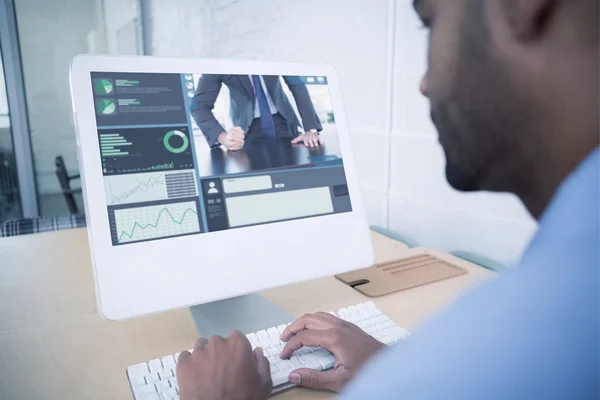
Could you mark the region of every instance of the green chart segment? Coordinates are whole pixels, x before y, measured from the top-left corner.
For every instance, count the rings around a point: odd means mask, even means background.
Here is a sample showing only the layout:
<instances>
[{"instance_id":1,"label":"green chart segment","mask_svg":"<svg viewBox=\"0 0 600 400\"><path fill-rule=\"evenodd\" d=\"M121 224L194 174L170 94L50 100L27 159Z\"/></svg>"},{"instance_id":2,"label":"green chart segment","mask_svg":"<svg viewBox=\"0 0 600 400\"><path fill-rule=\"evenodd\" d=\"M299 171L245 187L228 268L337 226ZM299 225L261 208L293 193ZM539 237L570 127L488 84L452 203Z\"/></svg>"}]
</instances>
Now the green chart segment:
<instances>
[{"instance_id":1,"label":"green chart segment","mask_svg":"<svg viewBox=\"0 0 600 400\"><path fill-rule=\"evenodd\" d=\"M96 107L98 115L112 115L116 113L117 109L116 105L114 100L110 99L99 99L96 103Z\"/></svg>"},{"instance_id":2,"label":"green chart segment","mask_svg":"<svg viewBox=\"0 0 600 400\"><path fill-rule=\"evenodd\" d=\"M109 95L113 93L114 88L113 84L110 80L106 79L95 79L94 82L94 88L96 93L100 95Z\"/></svg>"},{"instance_id":3,"label":"green chart segment","mask_svg":"<svg viewBox=\"0 0 600 400\"><path fill-rule=\"evenodd\" d=\"M173 204L150 206L116 210L114 212L115 230L113 236L113 240L117 239L115 244L120 244L178 236L200 232L200 227L196 202L182 202Z\"/></svg>"}]
</instances>

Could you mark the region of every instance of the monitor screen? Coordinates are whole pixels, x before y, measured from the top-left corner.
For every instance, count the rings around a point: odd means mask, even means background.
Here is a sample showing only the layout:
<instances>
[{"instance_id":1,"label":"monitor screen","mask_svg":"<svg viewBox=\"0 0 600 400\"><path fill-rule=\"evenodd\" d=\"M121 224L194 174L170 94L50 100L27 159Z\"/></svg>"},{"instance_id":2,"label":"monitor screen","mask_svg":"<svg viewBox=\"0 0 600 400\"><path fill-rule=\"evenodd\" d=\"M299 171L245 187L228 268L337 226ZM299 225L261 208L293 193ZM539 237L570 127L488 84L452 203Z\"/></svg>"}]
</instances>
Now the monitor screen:
<instances>
[{"instance_id":1,"label":"monitor screen","mask_svg":"<svg viewBox=\"0 0 600 400\"><path fill-rule=\"evenodd\" d=\"M107 215L113 246L299 219L352 211L327 77L323 76L229 75L193 73L139 73L91 72L100 157L104 179L104 194L107 204ZM304 138L317 139L321 145L304 144Z\"/></svg>"}]
</instances>

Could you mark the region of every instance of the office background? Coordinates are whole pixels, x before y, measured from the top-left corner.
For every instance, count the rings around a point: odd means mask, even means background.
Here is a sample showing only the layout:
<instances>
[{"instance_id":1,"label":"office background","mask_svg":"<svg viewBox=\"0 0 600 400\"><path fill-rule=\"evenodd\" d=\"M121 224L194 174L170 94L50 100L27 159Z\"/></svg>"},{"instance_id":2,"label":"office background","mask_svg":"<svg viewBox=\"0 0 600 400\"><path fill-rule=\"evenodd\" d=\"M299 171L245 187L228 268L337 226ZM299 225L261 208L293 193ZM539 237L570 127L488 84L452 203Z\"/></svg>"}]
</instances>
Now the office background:
<instances>
[{"instance_id":1,"label":"office background","mask_svg":"<svg viewBox=\"0 0 600 400\"><path fill-rule=\"evenodd\" d=\"M428 104L418 91L418 82L426 68L426 31L421 29L408 0L171 0L0 0L0 42L6 83L0 73L0 166L0 218L4 220L24 216L69 214L55 171L55 156L63 156L70 175L78 174L68 78L69 62L78 53L126 55L137 54L185 57L191 56L282 61L332 63L339 71L361 186L370 224L391 230L413 243L448 251L463 250L478 253L509 265L515 261L538 226L515 196L500 194L463 194L453 191L444 180L444 156L429 116Z\"/></svg>"}]
</instances>

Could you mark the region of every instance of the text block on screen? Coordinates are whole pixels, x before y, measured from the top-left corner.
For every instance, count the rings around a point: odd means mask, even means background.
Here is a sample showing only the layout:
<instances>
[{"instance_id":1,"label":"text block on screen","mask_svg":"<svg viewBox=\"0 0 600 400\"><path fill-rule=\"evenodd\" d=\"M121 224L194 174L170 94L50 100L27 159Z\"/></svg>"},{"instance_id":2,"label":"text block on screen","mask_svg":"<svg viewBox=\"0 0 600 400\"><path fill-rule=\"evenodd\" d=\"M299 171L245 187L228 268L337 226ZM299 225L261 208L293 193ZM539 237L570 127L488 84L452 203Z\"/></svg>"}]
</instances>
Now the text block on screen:
<instances>
[{"instance_id":1,"label":"text block on screen","mask_svg":"<svg viewBox=\"0 0 600 400\"><path fill-rule=\"evenodd\" d=\"M257 176L241 178L237 178L223 179L223 184L224 192L228 194L240 193L244 192L266 190L272 189L272 183L271 176L267 175Z\"/></svg>"},{"instance_id":2,"label":"text block on screen","mask_svg":"<svg viewBox=\"0 0 600 400\"><path fill-rule=\"evenodd\" d=\"M316 188L279 192L227 198L226 203L230 226L236 227L306 217L333 213L334 210L329 187Z\"/></svg>"}]
</instances>

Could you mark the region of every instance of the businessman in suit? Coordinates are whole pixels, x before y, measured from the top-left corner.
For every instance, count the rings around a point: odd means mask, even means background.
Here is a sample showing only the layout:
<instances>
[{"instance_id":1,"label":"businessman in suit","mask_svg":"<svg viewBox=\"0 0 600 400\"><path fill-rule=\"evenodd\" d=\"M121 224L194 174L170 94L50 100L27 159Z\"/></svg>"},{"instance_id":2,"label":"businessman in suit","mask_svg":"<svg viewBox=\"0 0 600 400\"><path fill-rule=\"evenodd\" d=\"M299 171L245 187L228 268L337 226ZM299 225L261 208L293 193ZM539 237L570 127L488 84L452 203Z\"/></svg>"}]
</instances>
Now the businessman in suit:
<instances>
[{"instance_id":1,"label":"businessman in suit","mask_svg":"<svg viewBox=\"0 0 600 400\"><path fill-rule=\"evenodd\" d=\"M283 90L280 77L271 75L237 75L203 74L199 80L198 87L192 100L190 109L192 116L205 136L210 147L223 146L229 150L239 150L247 143L260 138L282 138L289 137L293 143L303 142L306 146L313 147L324 144L319 135L322 128L306 86L299 77L284 76L283 79L291 91L302 119L302 124L298 119L288 97ZM227 132L218 121L212 111L223 84L230 89L230 114L234 127Z\"/></svg>"}]
</instances>

